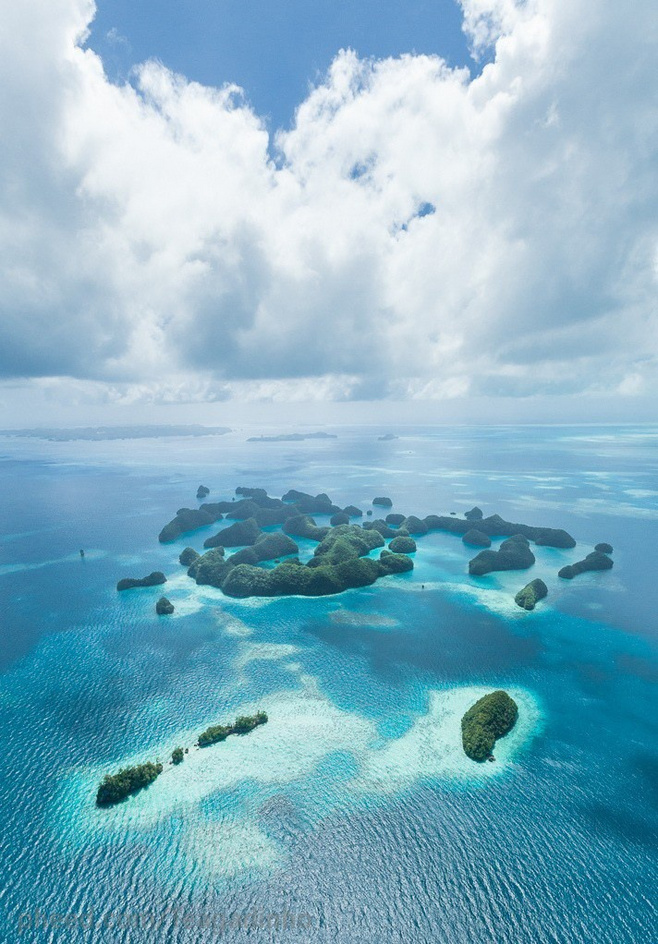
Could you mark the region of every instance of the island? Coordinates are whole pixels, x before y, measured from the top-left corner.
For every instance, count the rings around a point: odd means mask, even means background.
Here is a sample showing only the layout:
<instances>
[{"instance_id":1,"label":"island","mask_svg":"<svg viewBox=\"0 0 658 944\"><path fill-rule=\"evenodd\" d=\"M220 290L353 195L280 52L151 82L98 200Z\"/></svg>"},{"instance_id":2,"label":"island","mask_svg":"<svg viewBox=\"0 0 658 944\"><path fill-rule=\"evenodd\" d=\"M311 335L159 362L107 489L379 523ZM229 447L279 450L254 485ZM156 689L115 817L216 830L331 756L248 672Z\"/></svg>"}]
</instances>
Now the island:
<instances>
[{"instance_id":1,"label":"island","mask_svg":"<svg viewBox=\"0 0 658 944\"><path fill-rule=\"evenodd\" d=\"M393 441L398 439L397 435L390 433L388 433L378 437L378 441L386 442Z\"/></svg>"},{"instance_id":2,"label":"island","mask_svg":"<svg viewBox=\"0 0 658 944\"><path fill-rule=\"evenodd\" d=\"M161 763L148 762L141 765L123 768L113 775L106 775L97 790L96 801L97 806L107 806L116 804L146 787L154 781L162 771L163 767Z\"/></svg>"},{"instance_id":3,"label":"island","mask_svg":"<svg viewBox=\"0 0 658 944\"><path fill-rule=\"evenodd\" d=\"M209 538L204 541L204 547L208 548L219 547L233 547L253 545L262 533L255 518L248 518L245 520L236 522L223 529L215 535Z\"/></svg>"},{"instance_id":4,"label":"island","mask_svg":"<svg viewBox=\"0 0 658 944\"><path fill-rule=\"evenodd\" d=\"M527 585L515 595L515 601L518 606L532 612L538 601L546 597L548 593L548 589L543 580L536 578Z\"/></svg>"},{"instance_id":5,"label":"island","mask_svg":"<svg viewBox=\"0 0 658 944\"><path fill-rule=\"evenodd\" d=\"M215 515L204 509L211 507L206 505L198 509L183 508L178 511L175 516L168 524L164 526L159 535L159 542L166 543L174 540L183 534L211 524L222 518L222 514L218 513Z\"/></svg>"},{"instance_id":6,"label":"island","mask_svg":"<svg viewBox=\"0 0 658 944\"><path fill-rule=\"evenodd\" d=\"M171 615L174 611L174 606L166 597L162 596L157 602L155 607L157 615Z\"/></svg>"},{"instance_id":7,"label":"island","mask_svg":"<svg viewBox=\"0 0 658 944\"><path fill-rule=\"evenodd\" d=\"M529 546L528 539L519 534L511 537L502 542L498 550L483 550L469 562L469 574L476 576L482 576L494 571L501 571L527 569L535 563L535 557Z\"/></svg>"},{"instance_id":8,"label":"island","mask_svg":"<svg viewBox=\"0 0 658 944\"><path fill-rule=\"evenodd\" d=\"M197 490L196 495L197 499L202 499L206 497L210 494L210 490L207 486L200 485Z\"/></svg>"},{"instance_id":9,"label":"island","mask_svg":"<svg viewBox=\"0 0 658 944\"><path fill-rule=\"evenodd\" d=\"M572 579L579 574L590 571L602 571L611 569L613 565L612 559L600 551L595 550L587 555L584 559L571 565L567 565L559 570L558 576L564 579Z\"/></svg>"},{"instance_id":10,"label":"island","mask_svg":"<svg viewBox=\"0 0 658 944\"><path fill-rule=\"evenodd\" d=\"M418 549L415 540L408 534L406 535L397 535L390 541L389 548L391 552L407 554L413 553Z\"/></svg>"},{"instance_id":11,"label":"island","mask_svg":"<svg viewBox=\"0 0 658 944\"><path fill-rule=\"evenodd\" d=\"M470 546L489 548L492 542L489 536L476 529L471 529L466 532L462 538L463 543Z\"/></svg>"},{"instance_id":12,"label":"island","mask_svg":"<svg viewBox=\"0 0 658 944\"><path fill-rule=\"evenodd\" d=\"M206 747L224 740L231 734L245 734L250 732L260 725L267 723L268 717L264 711L258 711L254 716L239 716L232 724L224 725L214 725L209 727L199 735L197 742L199 747Z\"/></svg>"},{"instance_id":13,"label":"island","mask_svg":"<svg viewBox=\"0 0 658 944\"><path fill-rule=\"evenodd\" d=\"M0 429L0 435L13 437L42 439L59 442L80 441L106 441L151 438L184 437L215 436L231 432L231 428L221 427L206 427L198 425L147 425L143 426L127 426L56 428Z\"/></svg>"},{"instance_id":14,"label":"island","mask_svg":"<svg viewBox=\"0 0 658 944\"><path fill-rule=\"evenodd\" d=\"M514 726L518 717L518 705L504 690L497 690L480 698L464 715L461 723L463 748L466 755L474 761L481 762L493 757L492 752L496 740L506 735Z\"/></svg>"},{"instance_id":15,"label":"island","mask_svg":"<svg viewBox=\"0 0 658 944\"><path fill-rule=\"evenodd\" d=\"M188 567L192 564L198 559L200 555L197 551L190 547L186 547L179 556L179 560L181 564Z\"/></svg>"},{"instance_id":16,"label":"island","mask_svg":"<svg viewBox=\"0 0 658 944\"><path fill-rule=\"evenodd\" d=\"M172 751L172 755L171 760L173 765L179 765L184 759L184 753L183 748L177 747Z\"/></svg>"},{"instance_id":17,"label":"island","mask_svg":"<svg viewBox=\"0 0 658 944\"><path fill-rule=\"evenodd\" d=\"M166 582L166 578L163 572L155 571L150 574L142 578L123 578L119 580L116 587L117 591L122 591L135 588L156 586Z\"/></svg>"},{"instance_id":18,"label":"island","mask_svg":"<svg viewBox=\"0 0 658 944\"><path fill-rule=\"evenodd\" d=\"M268 436L263 435L256 437L249 437L246 442L295 442L312 439L338 439L337 435L324 432L316 432L312 433L299 433L283 434Z\"/></svg>"},{"instance_id":19,"label":"island","mask_svg":"<svg viewBox=\"0 0 658 944\"><path fill-rule=\"evenodd\" d=\"M226 518L225 527L203 541L205 553L200 554L192 547L183 548L179 558L197 584L212 586L233 597L298 595L321 596L370 585L381 577L409 572L414 566L409 554L416 552L416 540L431 531L444 531L461 537L465 544L484 549L469 562L469 574L480 577L494 571L526 569L536 561L529 544L571 549L577 542L563 529L509 522L495 514L484 517L481 508L474 507L463 516L429 514L423 517L389 512L385 519L373 518L369 508L363 524L350 524L350 520L364 515L356 505L339 506L325 493L313 493L291 488L279 498L270 496L263 487L238 486L233 499L201 504L198 509L182 508L160 533L160 541L176 540L180 535ZM299 561L301 541L318 543L318 547L308 562ZM392 499L384 495L373 499L374 507L392 508ZM492 538L505 537L497 551L491 548ZM235 548L235 553L227 557L226 548ZM378 558L371 552L383 547Z\"/></svg>"},{"instance_id":20,"label":"island","mask_svg":"<svg viewBox=\"0 0 658 944\"><path fill-rule=\"evenodd\" d=\"M613 547L609 543L603 542L595 545L594 551L600 552L604 554L609 555L613 553Z\"/></svg>"}]
</instances>

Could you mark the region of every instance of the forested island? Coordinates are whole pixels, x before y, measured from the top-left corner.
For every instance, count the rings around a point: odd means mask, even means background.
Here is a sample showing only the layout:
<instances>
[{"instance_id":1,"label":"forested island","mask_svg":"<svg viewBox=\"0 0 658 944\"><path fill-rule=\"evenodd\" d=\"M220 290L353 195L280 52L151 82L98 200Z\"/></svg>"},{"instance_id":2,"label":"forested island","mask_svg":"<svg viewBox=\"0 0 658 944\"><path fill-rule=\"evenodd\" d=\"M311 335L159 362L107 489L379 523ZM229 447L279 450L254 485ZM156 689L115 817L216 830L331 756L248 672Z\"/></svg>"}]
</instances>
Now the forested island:
<instances>
[{"instance_id":1,"label":"forested island","mask_svg":"<svg viewBox=\"0 0 658 944\"><path fill-rule=\"evenodd\" d=\"M514 726L518 717L518 705L504 690L498 690L482 697L463 716L461 724L463 748L468 757L477 762L493 759L492 751L496 740L506 735Z\"/></svg>"},{"instance_id":2,"label":"forested island","mask_svg":"<svg viewBox=\"0 0 658 944\"><path fill-rule=\"evenodd\" d=\"M515 601L517 605L529 611L533 610L538 602L547 596L549 590L543 580L537 578L528 584L516 594Z\"/></svg>"},{"instance_id":3,"label":"forested island","mask_svg":"<svg viewBox=\"0 0 658 944\"><path fill-rule=\"evenodd\" d=\"M140 791L155 781L162 772L164 766L158 761L120 769L116 774L105 775L97 790L96 805L102 807L113 805ZM232 724L210 726L198 736L197 747L205 747L222 741L232 734L243 735L268 722L268 715L263 711L259 711L252 715L238 716ZM177 746L172 752L171 759L172 766L177 766L182 763L187 750Z\"/></svg>"},{"instance_id":4,"label":"forested island","mask_svg":"<svg viewBox=\"0 0 658 944\"><path fill-rule=\"evenodd\" d=\"M139 587L150 587L160 585L166 582L166 576L161 571L155 571L150 574L142 578L123 578L119 580L116 587L117 591L122 591Z\"/></svg>"},{"instance_id":5,"label":"forested island","mask_svg":"<svg viewBox=\"0 0 658 944\"><path fill-rule=\"evenodd\" d=\"M230 735L235 734L245 734L268 722L268 715L263 711L258 711L255 715L249 716L239 716L232 724L224 725L214 725L209 727L199 735L197 742L199 747L206 747L224 740Z\"/></svg>"},{"instance_id":6,"label":"forested island","mask_svg":"<svg viewBox=\"0 0 658 944\"><path fill-rule=\"evenodd\" d=\"M98 788L95 802L99 806L105 806L117 804L129 796L138 792L149 785L159 776L163 768L161 763L147 762L137 766L123 768L113 775L106 775Z\"/></svg>"},{"instance_id":7,"label":"forested island","mask_svg":"<svg viewBox=\"0 0 658 944\"><path fill-rule=\"evenodd\" d=\"M531 569L536 560L531 544L569 550L577 545L575 539L564 529L510 522L495 514L486 516L477 505L460 517L456 514L419 516L390 511L385 518L373 518L371 509L362 523L363 511L355 505L339 506L325 493L314 494L291 488L280 498L270 496L265 489L239 486L232 499L201 503L198 508L181 508L159 533L160 543L170 543L185 534L222 522L220 529L203 540L204 554L189 546L180 553L180 561L197 584L213 586L234 597L303 595L323 596L373 584L378 578L413 571L412 555L417 549L416 540L433 531L444 531L461 537L465 546L481 549L468 563L469 575L481 578L493 572ZM605 552L611 545L601 544L582 561L561 568L559 576L568 579L585 570L610 569L612 562ZM530 610L543 595L543 582L531 581L517 596L518 605ZM301 562L299 539L317 543L310 560ZM379 495L371 500L374 507L389 509L394 506L391 497ZM496 549L491 546L493 539L505 538Z\"/></svg>"}]
</instances>

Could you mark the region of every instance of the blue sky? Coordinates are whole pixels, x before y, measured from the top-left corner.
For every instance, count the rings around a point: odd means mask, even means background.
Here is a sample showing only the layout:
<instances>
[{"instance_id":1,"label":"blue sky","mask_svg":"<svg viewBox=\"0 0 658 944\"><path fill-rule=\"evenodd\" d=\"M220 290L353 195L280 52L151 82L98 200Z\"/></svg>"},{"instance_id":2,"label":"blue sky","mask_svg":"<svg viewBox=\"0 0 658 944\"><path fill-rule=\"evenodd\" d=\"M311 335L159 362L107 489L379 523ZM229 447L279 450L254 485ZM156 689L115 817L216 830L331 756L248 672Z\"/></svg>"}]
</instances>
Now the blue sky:
<instances>
[{"instance_id":1,"label":"blue sky","mask_svg":"<svg viewBox=\"0 0 658 944\"><path fill-rule=\"evenodd\" d=\"M310 82L315 84L325 73L340 48L354 48L361 57L381 58L415 52L441 55L452 65L473 65L462 28L462 12L454 0L285 0L160 0L100 0L88 44L102 56L108 75L114 79L126 79L134 65L152 57L161 60L167 67L205 85L221 85L227 82L241 86L258 114L268 117L271 128L289 126L295 109L307 95Z\"/></svg>"},{"instance_id":2,"label":"blue sky","mask_svg":"<svg viewBox=\"0 0 658 944\"><path fill-rule=\"evenodd\" d=\"M634 0L632 17L618 0L471 0L266 3L258 0L181 0L175 3L74 0L22 0L6 6L0 43L0 426L77 417L84 422L149 421L149 411L223 424L240 409L341 412L379 417L401 402L407 417L475 418L493 413L499 420L647 419L658 403L658 87L658 7L655 0ZM246 101L231 93L226 82L245 87Z\"/></svg>"}]
</instances>

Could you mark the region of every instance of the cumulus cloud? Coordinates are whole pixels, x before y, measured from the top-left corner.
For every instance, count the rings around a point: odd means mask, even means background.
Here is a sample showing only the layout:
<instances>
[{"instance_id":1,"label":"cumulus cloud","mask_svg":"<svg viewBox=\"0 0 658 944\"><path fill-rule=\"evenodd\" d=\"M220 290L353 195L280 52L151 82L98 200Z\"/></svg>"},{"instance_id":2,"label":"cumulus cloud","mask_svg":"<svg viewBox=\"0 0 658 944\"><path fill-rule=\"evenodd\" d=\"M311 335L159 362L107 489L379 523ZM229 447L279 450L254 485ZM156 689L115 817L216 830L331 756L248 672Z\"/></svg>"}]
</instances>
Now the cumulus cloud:
<instances>
[{"instance_id":1,"label":"cumulus cloud","mask_svg":"<svg viewBox=\"0 0 658 944\"><path fill-rule=\"evenodd\" d=\"M90 0L23 0L9 9L0 38L0 117L4 131L0 140L0 377L62 377L107 386L108 395L203 399L239 394L281 396L436 398L488 394L503 396L606 390L631 395L655 390L658 199L655 60L658 32L654 0L636 0L632 16L613 0L462 0L465 27L475 55L492 58L476 77L427 55L363 62L351 51L339 51L325 79L299 107L292 130L271 137L235 87L204 88L152 61L137 68L132 84L114 85L105 76L101 59L83 44L94 10Z\"/></svg>"}]
</instances>

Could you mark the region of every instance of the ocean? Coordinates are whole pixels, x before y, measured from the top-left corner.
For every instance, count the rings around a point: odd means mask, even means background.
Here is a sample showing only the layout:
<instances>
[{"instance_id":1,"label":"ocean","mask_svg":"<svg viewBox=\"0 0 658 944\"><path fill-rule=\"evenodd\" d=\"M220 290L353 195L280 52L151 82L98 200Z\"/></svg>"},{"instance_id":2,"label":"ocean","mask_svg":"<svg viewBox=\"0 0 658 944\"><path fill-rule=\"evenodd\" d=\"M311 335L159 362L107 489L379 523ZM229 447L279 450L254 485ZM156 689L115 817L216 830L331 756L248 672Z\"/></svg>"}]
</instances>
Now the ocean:
<instances>
[{"instance_id":1,"label":"ocean","mask_svg":"<svg viewBox=\"0 0 658 944\"><path fill-rule=\"evenodd\" d=\"M211 436L61 442L0 437L0 730L4 739L0 772L1 941L217 942L222 940L352 944L630 944L658 941L658 766L657 659L658 427L401 428L395 441L380 441L388 427L339 427L335 439L249 443L252 429ZM466 565L474 553L457 536L436 532L418 538L414 571L333 597L234 600L189 579L177 556L185 545L200 549L217 524L161 546L157 533L180 507L197 507L196 488L210 487L209 501L231 498L238 486L263 487L276 497L293 487L367 509L376 495L391 496L394 512L417 515L463 513L474 505L512 521L567 529L579 543L572 551L537 546L532 570L469 578ZM460 716L480 695L499 687L510 691L520 707L517 725L495 748L496 763L475 764L461 751ZM155 784L112 809L97 809L94 800L99 779L127 764L167 758L175 746L191 747L180 767L167 765ZM191 745L206 726L263 708L270 721L249 735L197 751ZM614 546L614 569L561 581L557 569L582 557L602 540ZM550 592L533 613L515 606L514 592L539 575ZM117 593L118 578L164 571L166 585ZM156 617L154 603L164 592L176 607L172 617ZM300 541L302 556L311 556L313 543Z\"/></svg>"}]
</instances>

